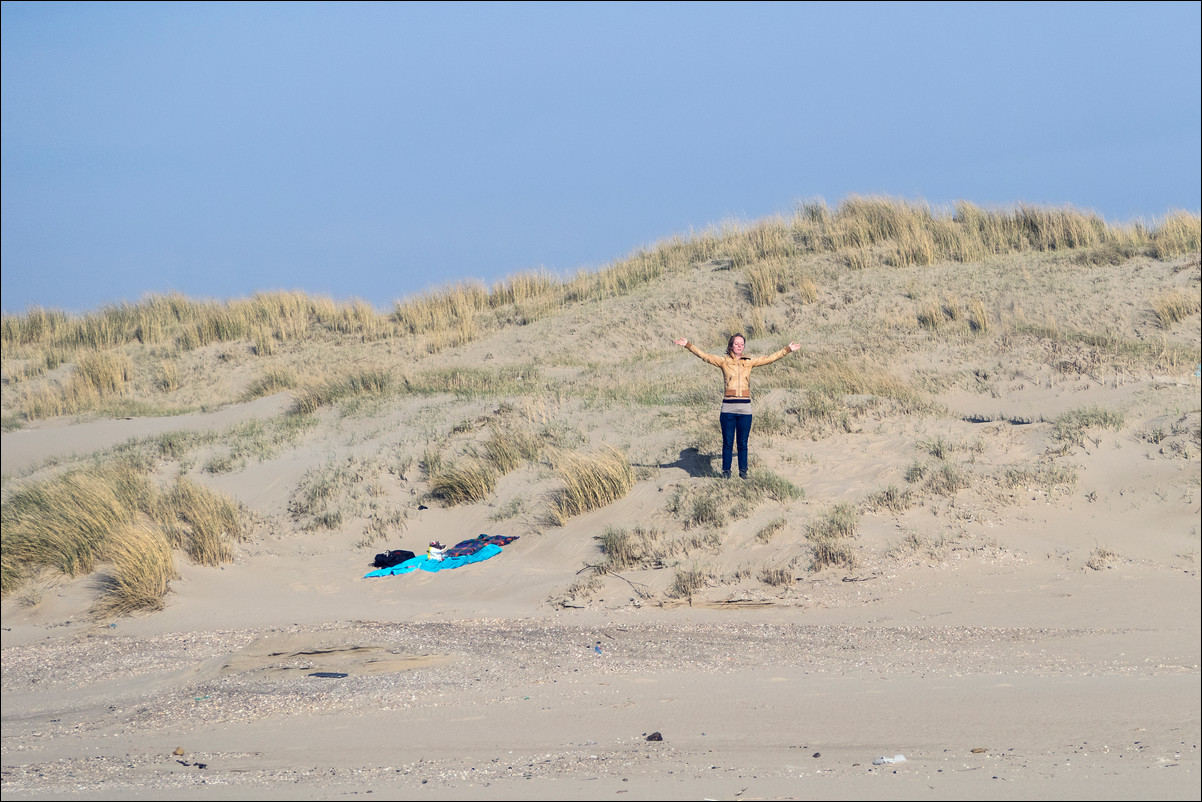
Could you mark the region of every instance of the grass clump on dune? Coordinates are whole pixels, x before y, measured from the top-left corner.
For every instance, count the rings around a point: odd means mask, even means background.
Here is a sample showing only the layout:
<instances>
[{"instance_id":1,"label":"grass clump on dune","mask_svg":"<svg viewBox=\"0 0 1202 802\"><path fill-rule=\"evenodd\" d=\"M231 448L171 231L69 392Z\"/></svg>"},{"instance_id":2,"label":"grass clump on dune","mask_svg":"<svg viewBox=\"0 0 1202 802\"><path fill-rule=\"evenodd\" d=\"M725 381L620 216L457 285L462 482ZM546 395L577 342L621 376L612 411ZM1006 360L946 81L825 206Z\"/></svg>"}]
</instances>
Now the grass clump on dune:
<instances>
[{"instance_id":1,"label":"grass clump on dune","mask_svg":"<svg viewBox=\"0 0 1202 802\"><path fill-rule=\"evenodd\" d=\"M497 474L493 467L479 460L473 459L465 459L451 464L442 466L429 479L431 495L449 506L479 502L484 500L494 491L497 480Z\"/></svg>"},{"instance_id":2,"label":"grass clump on dune","mask_svg":"<svg viewBox=\"0 0 1202 802\"><path fill-rule=\"evenodd\" d=\"M543 444L538 436L526 430L510 426L493 427L489 438L482 446L488 461L492 463L501 474L507 474L524 464L538 459Z\"/></svg>"},{"instance_id":3,"label":"grass clump on dune","mask_svg":"<svg viewBox=\"0 0 1202 802\"><path fill-rule=\"evenodd\" d=\"M448 368L424 371L403 379L405 392L423 395L447 393L470 398L486 395L514 395L529 391L532 383L538 379L537 369L531 366L502 368L495 371L477 368Z\"/></svg>"},{"instance_id":4,"label":"grass clump on dune","mask_svg":"<svg viewBox=\"0 0 1202 802\"><path fill-rule=\"evenodd\" d=\"M1121 429L1123 422L1122 414L1093 405L1065 412L1052 421L1052 429L1049 438L1056 445L1056 453L1066 454L1075 446L1084 447L1087 438L1093 440L1095 447L1101 440L1088 437L1090 431L1101 428L1116 430Z\"/></svg>"},{"instance_id":5,"label":"grass clump on dune","mask_svg":"<svg viewBox=\"0 0 1202 802\"><path fill-rule=\"evenodd\" d=\"M883 509L898 513L903 512L911 507L914 502L914 493L910 489L903 490L895 485L890 485L884 489L870 494L864 501L862 505L863 510L867 512L875 512Z\"/></svg>"},{"instance_id":6,"label":"grass clump on dune","mask_svg":"<svg viewBox=\"0 0 1202 802\"><path fill-rule=\"evenodd\" d=\"M132 362L127 354L113 351L85 351L79 355L72 372L64 382L54 381L28 391L20 405L21 412L29 421L76 413L99 406L105 400L124 395L129 391L132 369Z\"/></svg>"},{"instance_id":7,"label":"grass clump on dune","mask_svg":"<svg viewBox=\"0 0 1202 802\"><path fill-rule=\"evenodd\" d=\"M550 515L555 523L562 525L570 518L605 506L626 496L634 485L634 473L624 453L610 446L606 446L596 455L584 455L568 452L561 453L556 459L555 470L565 486L553 495Z\"/></svg>"},{"instance_id":8,"label":"grass clump on dune","mask_svg":"<svg viewBox=\"0 0 1202 802\"><path fill-rule=\"evenodd\" d=\"M805 536L810 545L812 556L810 569L815 572L827 566L842 566L848 569L854 569L860 562L852 544L859 522L859 517L852 505L842 504L834 507L806 527Z\"/></svg>"},{"instance_id":9,"label":"grass clump on dune","mask_svg":"<svg viewBox=\"0 0 1202 802\"><path fill-rule=\"evenodd\" d=\"M668 510L682 519L686 528L701 526L715 528L724 527L730 518L746 518L754 507L766 498L784 503L804 497L804 491L789 481L770 470L754 469L749 472L746 479L729 479L715 478L699 484L681 485L668 502Z\"/></svg>"},{"instance_id":10,"label":"grass clump on dune","mask_svg":"<svg viewBox=\"0 0 1202 802\"><path fill-rule=\"evenodd\" d=\"M244 401L248 401L274 394L281 391L294 389L298 383L296 375L292 371L281 369L269 369L251 383L244 392L242 397Z\"/></svg>"},{"instance_id":11,"label":"grass clump on dune","mask_svg":"<svg viewBox=\"0 0 1202 802\"><path fill-rule=\"evenodd\" d=\"M311 414L323 407L345 399L369 395L384 395L392 386L392 375L384 369L369 369L328 380L322 384L305 387L298 391L290 412L297 415Z\"/></svg>"},{"instance_id":12,"label":"grass clump on dune","mask_svg":"<svg viewBox=\"0 0 1202 802\"><path fill-rule=\"evenodd\" d=\"M170 581L176 577L171 546L161 529L143 522L137 522L121 527L110 534L105 551L106 560L112 564L102 583L103 595L93 610L102 617L124 616L137 612L150 612L162 609Z\"/></svg>"},{"instance_id":13,"label":"grass clump on dune","mask_svg":"<svg viewBox=\"0 0 1202 802\"><path fill-rule=\"evenodd\" d=\"M667 591L667 596L675 598L687 598L691 602L694 595L706 585L710 578L710 573L695 564L689 567L681 566L677 567L672 581Z\"/></svg>"},{"instance_id":14,"label":"grass clump on dune","mask_svg":"<svg viewBox=\"0 0 1202 802\"><path fill-rule=\"evenodd\" d=\"M30 482L11 493L3 502L1 539L3 556L0 590L5 597L17 589L38 569L51 568L71 577L91 574L102 563L113 564L97 611L104 615L121 614L137 609L157 609L174 573L170 549L179 545L196 563L214 565L232 560L232 543L244 537L241 514L233 501L182 478L164 492L157 488L141 469L126 460L66 472L53 478Z\"/></svg>"},{"instance_id":15,"label":"grass clump on dune","mask_svg":"<svg viewBox=\"0 0 1202 802\"><path fill-rule=\"evenodd\" d=\"M1192 298L1177 290L1171 290L1156 298L1153 302L1153 311L1161 328L1167 330L1171 328L1174 324L1199 311L1200 305L1199 299L1195 294Z\"/></svg>"},{"instance_id":16,"label":"grass clump on dune","mask_svg":"<svg viewBox=\"0 0 1202 802\"><path fill-rule=\"evenodd\" d=\"M160 497L155 513L173 545L182 548L196 564L214 566L231 561L233 557L233 544L245 540L245 531L238 508L227 498L184 477L179 477Z\"/></svg>"},{"instance_id":17,"label":"grass clump on dune","mask_svg":"<svg viewBox=\"0 0 1202 802\"><path fill-rule=\"evenodd\" d=\"M650 529L639 526L629 529L609 526L605 529L600 537L600 547L605 560L601 567L606 571L619 571L658 557L660 550L657 545L662 536L662 531L655 529Z\"/></svg>"},{"instance_id":18,"label":"grass clump on dune","mask_svg":"<svg viewBox=\"0 0 1202 802\"><path fill-rule=\"evenodd\" d=\"M139 512L150 509L151 487L145 477L124 462L99 468L73 471L51 479L32 483L13 493L3 504L2 543L6 569L0 584L5 596L19 585L27 568L52 567L71 577L92 573L102 556L110 534L133 523Z\"/></svg>"},{"instance_id":19,"label":"grass clump on dune","mask_svg":"<svg viewBox=\"0 0 1202 802\"><path fill-rule=\"evenodd\" d=\"M782 564L763 566L758 575L759 579L766 584L776 587L786 587L794 583L794 567L797 560L789 560Z\"/></svg>"}]
</instances>

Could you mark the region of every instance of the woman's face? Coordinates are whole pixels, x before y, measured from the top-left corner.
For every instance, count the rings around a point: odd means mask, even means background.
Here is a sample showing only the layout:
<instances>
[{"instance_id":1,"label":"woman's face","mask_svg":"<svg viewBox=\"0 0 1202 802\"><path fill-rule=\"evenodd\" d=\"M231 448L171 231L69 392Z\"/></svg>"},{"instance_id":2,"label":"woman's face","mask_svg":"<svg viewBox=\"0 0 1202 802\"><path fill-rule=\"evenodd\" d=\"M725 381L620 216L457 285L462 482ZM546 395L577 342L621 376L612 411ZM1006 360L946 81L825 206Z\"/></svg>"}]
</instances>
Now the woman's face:
<instances>
[{"instance_id":1,"label":"woman's face","mask_svg":"<svg viewBox=\"0 0 1202 802\"><path fill-rule=\"evenodd\" d=\"M741 337L735 337L732 342L731 347L731 355L737 358L741 357L743 353L745 345L745 340Z\"/></svg>"}]
</instances>

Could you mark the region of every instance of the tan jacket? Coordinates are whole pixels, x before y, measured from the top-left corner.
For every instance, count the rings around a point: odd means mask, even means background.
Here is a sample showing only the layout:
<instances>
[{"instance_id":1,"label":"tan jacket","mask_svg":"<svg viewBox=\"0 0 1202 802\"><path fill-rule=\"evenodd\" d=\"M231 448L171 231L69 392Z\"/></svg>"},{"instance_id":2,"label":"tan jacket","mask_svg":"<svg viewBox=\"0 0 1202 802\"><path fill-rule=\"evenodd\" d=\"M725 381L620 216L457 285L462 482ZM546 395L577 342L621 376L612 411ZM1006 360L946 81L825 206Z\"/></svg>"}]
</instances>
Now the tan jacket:
<instances>
[{"instance_id":1,"label":"tan jacket","mask_svg":"<svg viewBox=\"0 0 1202 802\"><path fill-rule=\"evenodd\" d=\"M750 373L752 368L768 364L788 355L790 351L788 346L766 356L736 358L726 354L719 356L703 352L691 342L686 342L685 347L696 356L709 363L718 367L723 371L725 385L724 398L750 398Z\"/></svg>"}]
</instances>

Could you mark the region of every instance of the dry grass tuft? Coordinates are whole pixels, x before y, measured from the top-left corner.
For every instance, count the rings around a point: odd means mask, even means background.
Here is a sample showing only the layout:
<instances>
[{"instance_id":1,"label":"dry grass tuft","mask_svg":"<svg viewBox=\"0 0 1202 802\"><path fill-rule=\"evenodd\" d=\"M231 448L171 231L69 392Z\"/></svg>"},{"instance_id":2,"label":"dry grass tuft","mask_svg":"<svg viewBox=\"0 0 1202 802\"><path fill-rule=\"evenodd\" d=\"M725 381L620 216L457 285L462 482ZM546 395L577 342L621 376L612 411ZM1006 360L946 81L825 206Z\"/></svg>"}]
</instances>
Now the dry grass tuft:
<instances>
[{"instance_id":1,"label":"dry grass tuft","mask_svg":"<svg viewBox=\"0 0 1202 802\"><path fill-rule=\"evenodd\" d=\"M782 516L771 521L758 530L755 536L756 541L762 543L768 543L774 536L778 532L784 528L787 523L787 519Z\"/></svg>"},{"instance_id":2,"label":"dry grass tuft","mask_svg":"<svg viewBox=\"0 0 1202 802\"><path fill-rule=\"evenodd\" d=\"M1150 255L1163 260L1172 259L1181 255L1198 252L1202 246L1202 222L1198 216L1182 211L1168 215L1157 227L1152 230L1150 237L1151 244Z\"/></svg>"},{"instance_id":3,"label":"dry grass tuft","mask_svg":"<svg viewBox=\"0 0 1202 802\"><path fill-rule=\"evenodd\" d=\"M1200 302L1198 296L1189 296L1177 290L1170 290L1157 297L1153 302L1153 310L1161 328L1168 330L1176 323L1198 312L1200 308Z\"/></svg>"},{"instance_id":4,"label":"dry grass tuft","mask_svg":"<svg viewBox=\"0 0 1202 802\"><path fill-rule=\"evenodd\" d=\"M884 509L897 513L908 509L914 504L914 493L910 490L903 490L894 485L890 485L884 489L871 494L866 498L862 506L864 512L874 512Z\"/></svg>"},{"instance_id":5,"label":"dry grass tuft","mask_svg":"<svg viewBox=\"0 0 1202 802\"><path fill-rule=\"evenodd\" d=\"M17 573L6 573L0 582L4 595L9 593L23 581L24 568L52 567L71 577L92 573L111 533L133 523L139 511L147 508L147 498L153 493L145 478L124 463L96 469L72 471L54 478L29 484L12 494L3 505L2 543L6 569Z\"/></svg>"},{"instance_id":6,"label":"dry grass tuft","mask_svg":"<svg viewBox=\"0 0 1202 802\"><path fill-rule=\"evenodd\" d=\"M303 388L298 391L290 411L293 414L312 414L321 408L342 400L368 395L382 395L391 389L393 382L391 374L383 369L368 369L356 373L334 378L320 385L314 385Z\"/></svg>"},{"instance_id":7,"label":"dry grass tuft","mask_svg":"<svg viewBox=\"0 0 1202 802\"><path fill-rule=\"evenodd\" d=\"M489 438L483 445L486 458L494 465L499 473L504 475L527 463L537 460L542 449L542 440L536 435L528 430L507 426L493 428Z\"/></svg>"},{"instance_id":8,"label":"dry grass tuft","mask_svg":"<svg viewBox=\"0 0 1202 802\"><path fill-rule=\"evenodd\" d=\"M791 585L795 581L794 572L794 567L797 560L790 560L784 564L768 566L763 567L759 574L759 579L766 584L776 587L785 587Z\"/></svg>"},{"instance_id":9,"label":"dry grass tuft","mask_svg":"<svg viewBox=\"0 0 1202 802\"><path fill-rule=\"evenodd\" d=\"M901 541L890 546L886 553L890 557L894 559L901 559L913 555L922 555L929 559L936 560L944 559L948 545L948 539L944 536L933 538L926 537L913 530L909 530Z\"/></svg>"},{"instance_id":10,"label":"dry grass tuft","mask_svg":"<svg viewBox=\"0 0 1202 802\"><path fill-rule=\"evenodd\" d=\"M680 566L676 570L672 582L667 592L668 596L675 598L687 598L690 602L697 591L703 588L710 578L710 574L695 564L689 567Z\"/></svg>"},{"instance_id":11,"label":"dry grass tuft","mask_svg":"<svg viewBox=\"0 0 1202 802\"><path fill-rule=\"evenodd\" d=\"M1092 570L1097 571L1103 570L1110 567L1112 563L1121 557L1115 552L1106 547L1098 546L1091 551L1090 558L1086 561L1085 565Z\"/></svg>"},{"instance_id":12,"label":"dry grass tuft","mask_svg":"<svg viewBox=\"0 0 1202 802\"><path fill-rule=\"evenodd\" d=\"M605 571L619 571L660 556L657 545L663 534L659 529L647 529L640 526L629 529L610 526L606 528L600 538L600 545L605 561L601 567Z\"/></svg>"},{"instance_id":13,"label":"dry grass tuft","mask_svg":"<svg viewBox=\"0 0 1202 802\"><path fill-rule=\"evenodd\" d=\"M806 538L810 544L812 555L810 570L817 571L826 566L842 566L850 570L855 568L859 561L852 545L859 522L859 517L852 505L842 504L834 507L806 527Z\"/></svg>"},{"instance_id":14,"label":"dry grass tuft","mask_svg":"<svg viewBox=\"0 0 1202 802\"><path fill-rule=\"evenodd\" d=\"M76 374L84 383L92 388L100 397L124 393L129 382L132 365L129 357L123 353L104 351L85 354L79 360L76 367Z\"/></svg>"},{"instance_id":15,"label":"dry grass tuft","mask_svg":"<svg viewBox=\"0 0 1202 802\"><path fill-rule=\"evenodd\" d=\"M142 522L122 526L109 534L104 556L113 566L103 582L104 594L93 610L100 617L116 617L129 615L135 612L150 612L160 610L164 607L163 599L169 588L170 580L177 578L172 557L171 545L160 529Z\"/></svg>"},{"instance_id":16,"label":"dry grass tuft","mask_svg":"<svg viewBox=\"0 0 1202 802\"><path fill-rule=\"evenodd\" d=\"M922 303L919 307L917 315L917 320L920 326L926 329L935 330L939 328L944 322L944 311L937 302L928 300Z\"/></svg>"},{"instance_id":17,"label":"dry grass tuft","mask_svg":"<svg viewBox=\"0 0 1202 802\"><path fill-rule=\"evenodd\" d=\"M1053 450L1057 453L1066 454L1074 447L1084 447L1087 439L1091 440L1095 447L1100 443L1100 439L1090 437L1089 432L1101 428L1118 431L1124 423L1122 414L1093 405L1064 412L1052 421L1052 430L1048 438L1057 446Z\"/></svg>"},{"instance_id":18,"label":"dry grass tuft","mask_svg":"<svg viewBox=\"0 0 1202 802\"><path fill-rule=\"evenodd\" d=\"M975 333L984 334L988 332L990 321L988 312L983 301L979 299L974 299L969 302L968 320L970 329Z\"/></svg>"},{"instance_id":19,"label":"dry grass tuft","mask_svg":"<svg viewBox=\"0 0 1202 802\"><path fill-rule=\"evenodd\" d=\"M233 560L233 545L244 540L246 535L239 508L227 498L185 477L178 477L161 497L155 513L158 520L167 533L172 545L183 548L193 562L202 565L216 566Z\"/></svg>"},{"instance_id":20,"label":"dry grass tuft","mask_svg":"<svg viewBox=\"0 0 1202 802\"><path fill-rule=\"evenodd\" d=\"M552 520L562 526L569 518L607 505L626 496L634 484L634 473L625 454L607 444L597 455L583 455L567 452L560 454L556 459L556 471L565 486L553 496L550 515Z\"/></svg>"},{"instance_id":21,"label":"dry grass tuft","mask_svg":"<svg viewBox=\"0 0 1202 802\"><path fill-rule=\"evenodd\" d=\"M452 368L429 370L403 378L405 392L424 395L442 393L450 393L463 397L477 397L485 395L516 395L529 391L539 377L537 368L526 365L489 370L478 368Z\"/></svg>"},{"instance_id":22,"label":"dry grass tuft","mask_svg":"<svg viewBox=\"0 0 1202 802\"><path fill-rule=\"evenodd\" d=\"M266 371L249 385L243 394L243 400L247 401L274 394L281 391L294 389L298 382L296 375L291 370L275 368Z\"/></svg>"},{"instance_id":23,"label":"dry grass tuft","mask_svg":"<svg viewBox=\"0 0 1202 802\"><path fill-rule=\"evenodd\" d=\"M769 260L747 267L746 273L749 284L749 294L752 305L758 307L769 306L774 303L779 293L785 292L788 288L788 271L786 265L778 260Z\"/></svg>"},{"instance_id":24,"label":"dry grass tuft","mask_svg":"<svg viewBox=\"0 0 1202 802\"><path fill-rule=\"evenodd\" d=\"M699 527L720 528L726 525L729 518L746 518L755 506L768 497L782 504L803 497L804 491L770 470L757 469L750 471L746 479L731 479L715 478L699 484L680 485L669 501L667 509L682 520L686 528Z\"/></svg>"},{"instance_id":25,"label":"dry grass tuft","mask_svg":"<svg viewBox=\"0 0 1202 802\"><path fill-rule=\"evenodd\" d=\"M437 472L429 478L431 495L448 506L479 502L484 500L495 490L498 474L492 466L476 459L464 459L458 462L441 466Z\"/></svg>"},{"instance_id":26,"label":"dry grass tuft","mask_svg":"<svg viewBox=\"0 0 1202 802\"><path fill-rule=\"evenodd\" d=\"M5 596L20 587L31 573L46 566L73 577L92 573L100 562L111 561L115 565L105 597L97 609L107 616L133 609L156 609L153 594L161 598L173 573L169 547L179 544L199 563L212 565L232 559L232 542L243 538L242 512L225 497L182 478L164 493L155 487L140 468L125 460L68 471L52 478L30 482L11 493L3 504L1 537L3 558L0 588Z\"/></svg>"}]
</instances>

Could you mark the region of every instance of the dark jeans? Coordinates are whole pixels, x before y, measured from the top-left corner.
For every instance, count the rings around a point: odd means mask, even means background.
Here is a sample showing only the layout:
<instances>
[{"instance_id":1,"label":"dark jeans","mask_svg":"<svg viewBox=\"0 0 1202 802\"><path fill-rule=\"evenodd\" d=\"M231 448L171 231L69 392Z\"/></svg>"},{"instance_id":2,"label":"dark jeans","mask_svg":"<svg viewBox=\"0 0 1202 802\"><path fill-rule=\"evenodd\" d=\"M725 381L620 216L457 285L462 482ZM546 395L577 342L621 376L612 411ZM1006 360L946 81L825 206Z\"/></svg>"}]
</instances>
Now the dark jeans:
<instances>
[{"instance_id":1,"label":"dark jeans","mask_svg":"<svg viewBox=\"0 0 1202 802\"><path fill-rule=\"evenodd\" d=\"M752 415L723 412L720 415L720 422L723 438L722 465L724 474L729 474L732 466L732 455L733 447L737 442L739 471L740 476L746 476L748 469L748 439L752 424Z\"/></svg>"}]
</instances>

